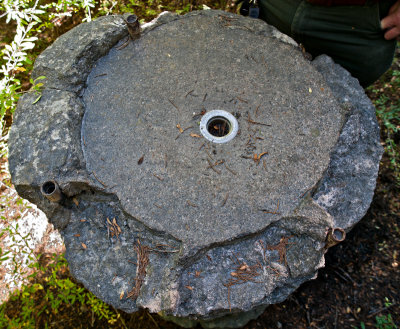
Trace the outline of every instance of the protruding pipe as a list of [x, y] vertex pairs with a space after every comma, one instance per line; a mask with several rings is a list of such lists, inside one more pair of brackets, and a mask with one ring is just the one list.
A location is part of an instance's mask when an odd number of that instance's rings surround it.
[[55, 181], [51, 180], [46, 182], [41, 186], [41, 191], [42, 195], [52, 202], [60, 202], [63, 197], [63, 195], [58, 185]]
[[330, 229], [329, 229], [326, 240], [326, 248], [329, 248], [345, 240], [346, 234], [345, 230], [341, 228], [332, 228]]
[[139, 38], [140, 36], [140, 24], [137, 16], [133, 14], [129, 14], [128, 16], [124, 16], [124, 20], [127, 25], [128, 29], [128, 31], [132, 40], [135, 40]]

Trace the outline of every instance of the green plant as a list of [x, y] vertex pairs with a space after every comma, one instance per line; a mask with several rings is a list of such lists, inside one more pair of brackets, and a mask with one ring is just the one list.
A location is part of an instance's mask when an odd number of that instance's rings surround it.
[[106, 304], [95, 296], [90, 292], [86, 292], [86, 303], [91, 309], [94, 314], [98, 316], [99, 319], [105, 318], [109, 324], [114, 324], [118, 319], [120, 315], [115, 313], [111, 310], [110, 309], [109, 305]]
[[6, 44], [0, 53], [1, 57], [0, 64], [0, 74], [4, 76], [0, 81], [0, 131], [3, 132], [4, 128], [4, 116], [8, 113], [12, 114], [15, 110], [16, 104], [20, 95], [22, 85], [21, 80], [18, 76], [22, 73], [27, 72], [27, 67], [32, 67], [32, 62], [29, 58], [28, 54], [34, 49], [35, 43], [38, 39], [37, 34], [41, 32], [41, 28], [46, 27], [51, 27], [51, 21], [58, 15], [70, 15], [75, 11], [83, 10], [85, 14], [84, 21], [90, 21], [92, 17], [91, 8], [95, 7], [96, 0], [61, 0], [51, 2], [43, 5], [39, 5], [39, 0], [34, 1], [24, 0], [2, 0], [0, 3], [0, 11], [4, 12], [0, 17], [6, 16], [6, 24], [14, 22], [16, 26], [14, 39], [10, 44]]
[[36, 0], [32, 7], [30, 2], [25, 0], [4, 0], [0, 6], [0, 10], [4, 11], [3, 16], [7, 15], [6, 23], [10, 23], [12, 19], [16, 24], [16, 30], [14, 38], [11, 44], [6, 44], [1, 53], [3, 61], [0, 70], [3, 77], [0, 82], [0, 129], [3, 130], [3, 118], [7, 110], [13, 113], [18, 97], [18, 91], [21, 87], [21, 81], [15, 77], [20, 72], [26, 71], [23, 64], [32, 64], [27, 56], [27, 51], [34, 48], [37, 37], [31, 36], [33, 27], [41, 21], [37, 15], [44, 14], [43, 10], [38, 9], [38, 0]]
[[34, 253], [30, 243], [32, 239], [30, 233], [24, 234], [20, 234], [18, 223], [14, 225], [8, 222], [1, 232], [1, 237], [5, 234], [9, 235], [11, 240], [11, 244], [7, 245], [7, 250], [4, 255], [0, 260], [0, 264], [3, 266], [7, 266], [11, 267], [12, 283], [16, 288], [26, 281], [31, 277], [35, 275], [30, 269], [34, 267], [38, 257]]
[[376, 103], [378, 117], [382, 120], [385, 128], [386, 136], [387, 136], [385, 141], [386, 147], [386, 151], [390, 158], [392, 167], [398, 169], [400, 156], [400, 149], [398, 144], [397, 146], [394, 137], [396, 134], [400, 133], [400, 125], [399, 121], [400, 113], [400, 104], [391, 104], [387, 106], [388, 101], [386, 97], [382, 96]]
[[376, 316], [376, 328], [379, 329], [397, 329], [397, 327], [392, 318], [391, 314], [387, 314], [389, 315]]
[[[4, 255], [0, 259], [1, 266], [8, 265], [11, 267], [12, 283], [14, 287], [20, 287], [22, 284], [22, 290], [15, 290], [15, 298], [20, 298], [21, 302], [21, 310], [19, 316], [10, 320], [5, 311], [5, 304], [0, 305], [0, 327], [15, 328], [34, 328], [34, 320], [32, 316], [34, 308], [34, 301], [30, 296], [43, 287], [39, 284], [27, 285], [30, 280], [35, 277], [36, 272], [31, 273], [30, 269], [37, 268], [37, 260], [40, 255], [35, 255], [30, 245], [31, 237], [30, 233], [24, 234], [20, 233], [18, 222], [15, 226], [9, 223], [7, 223], [0, 233], [0, 238], [6, 234], [11, 238], [11, 243], [6, 246], [8, 250], [4, 252], [0, 251]], [[27, 210], [26, 208], [21, 217], [23, 217]]]
[[376, 113], [378, 118], [382, 124], [383, 142], [384, 140], [385, 151], [390, 161], [390, 166], [393, 171], [395, 180], [398, 185], [400, 185], [400, 99], [398, 96], [398, 90], [400, 89], [400, 60], [396, 57], [395, 59], [393, 67], [399, 67], [391, 70], [386, 74], [391, 78], [383, 84], [383, 88], [378, 89], [370, 88], [368, 90], [373, 96], [373, 102], [376, 108]]
[[[11, 252], [10, 250], [3, 252], [3, 250], [0, 246], [0, 264], [4, 262], [9, 259], [10, 259], [9, 255]], [[0, 241], [1, 239], [5, 232], [0, 232]]]
[[14, 292], [10, 297], [9, 303], [14, 303], [14, 307], [18, 304], [18, 312], [14, 312], [14, 316], [9, 314], [6, 303], [0, 305], [0, 328], [36, 328], [41, 325], [48, 326], [47, 320], [39, 323], [42, 314], [50, 315], [54, 315], [66, 308], [72, 308], [77, 302], [81, 307], [89, 309], [87, 310], [92, 313], [92, 325], [96, 319], [105, 319], [110, 325], [116, 323], [120, 317], [119, 313], [110, 309], [110, 306], [106, 304], [81, 286], [72, 281], [68, 275], [68, 265], [66, 260], [63, 255], [56, 255], [54, 254], [46, 265], [43, 264], [39, 261], [34, 264], [40, 274], [38, 277], [30, 279], [38, 281], [32, 284], [24, 284], [21, 289]]

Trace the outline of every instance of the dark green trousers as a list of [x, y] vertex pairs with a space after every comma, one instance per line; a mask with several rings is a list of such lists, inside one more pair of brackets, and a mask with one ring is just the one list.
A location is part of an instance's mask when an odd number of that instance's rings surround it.
[[396, 0], [382, 0], [378, 3], [370, 0], [365, 6], [336, 6], [328, 7], [310, 4], [305, 0], [259, 0], [260, 10], [260, 18], [277, 28], [282, 32], [290, 36], [305, 47], [306, 51], [315, 57], [321, 54], [327, 54], [346, 69], [360, 81], [361, 85], [365, 87], [377, 80], [390, 66], [392, 62], [396, 45], [396, 40], [384, 40], [384, 34], [380, 26], [380, 20], [387, 15], [389, 9]]

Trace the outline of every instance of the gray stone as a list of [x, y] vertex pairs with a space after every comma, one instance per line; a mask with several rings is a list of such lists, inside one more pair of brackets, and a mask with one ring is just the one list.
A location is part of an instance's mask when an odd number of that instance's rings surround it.
[[[114, 49], [99, 61], [89, 76], [83, 99], [86, 107], [82, 131], [86, 144], [84, 151], [88, 170], [94, 172], [117, 196], [126, 211], [154, 230], [166, 232], [183, 242], [183, 256], [192, 256], [212, 243], [220, 243], [258, 232], [280, 218], [274, 214], [267, 215], [259, 209], [273, 209], [279, 200], [281, 214], [286, 218], [297, 206], [300, 194], [317, 183], [329, 162], [329, 155], [335, 144], [341, 128], [344, 113], [333, 99], [320, 90], [320, 86], [327, 87], [319, 74], [304, 60], [301, 53], [275, 39], [256, 34], [246, 48], [237, 39], [245, 39], [254, 34], [245, 29], [226, 30], [224, 16], [192, 15], [185, 19], [175, 20], [152, 31], [122, 50]], [[201, 112], [202, 108], [209, 110], [219, 109], [238, 114], [242, 134], [229, 143], [221, 145], [208, 143], [199, 151], [205, 139], [193, 137], [189, 133], [199, 134], [199, 118], [192, 115]], [[209, 162], [223, 161], [237, 176], [222, 166], [217, 167], [218, 173], [209, 168]], [[253, 161], [254, 154], [269, 153], [258, 164]], [[248, 124], [248, 117], [271, 126]], [[189, 130], [178, 137], [177, 123]], [[289, 77], [282, 72], [285, 65], [293, 67]], [[229, 57], [226, 56], [226, 43], [230, 44]], [[247, 28], [266, 24], [258, 21]], [[229, 198], [223, 208], [221, 204], [229, 193]], [[144, 165], [136, 163], [144, 155]], [[254, 143], [248, 143], [249, 138], [254, 139]]]
[[355, 78], [351, 77], [350, 73], [334, 62], [327, 56], [321, 56], [312, 61], [315, 68], [322, 73], [329, 86], [337, 99], [348, 112], [347, 119], [335, 149], [332, 155], [328, 170], [321, 181], [320, 186], [312, 198], [332, 215], [335, 226], [350, 229], [364, 216], [372, 200], [373, 193], [366, 193], [374, 190], [378, 173], [379, 164], [383, 151], [380, 141], [379, 126], [376, 119], [375, 108]]
[[118, 42], [122, 38], [128, 34], [124, 24], [122, 18], [118, 16], [104, 16], [92, 22], [81, 24], [61, 36], [39, 56], [35, 63], [32, 75], [34, 79], [40, 76], [46, 76], [45, 87], [50, 88], [76, 92], [81, 90], [84, 86], [88, 74], [91, 70], [95, 62], [101, 57], [107, 54], [108, 50]]
[[[30, 94], [25, 94], [20, 98], [10, 134], [9, 165], [11, 169], [13, 182], [15, 183], [18, 193], [24, 198], [32, 201], [45, 211], [48, 217], [53, 217], [55, 208], [64, 213], [59, 204], [49, 202], [47, 199], [43, 199], [40, 193], [40, 185], [49, 180], [55, 178], [66, 196], [72, 196], [82, 191], [87, 182], [86, 168], [80, 143], [80, 126], [84, 111], [83, 103], [71, 92], [49, 89], [45, 89], [39, 102], [33, 104], [38, 95]], [[56, 228], [63, 228], [68, 223], [67, 219], [64, 215], [59, 218], [54, 217], [53, 222]]]
[[[241, 326], [264, 310], [267, 305], [281, 302], [302, 283], [315, 277], [319, 268], [323, 266], [328, 231], [337, 227], [348, 230], [364, 215], [372, 198], [382, 149], [373, 107], [356, 80], [328, 57], [322, 56], [310, 63], [291, 39], [261, 21], [218, 11], [209, 10], [180, 16], [167, 13], [143, 27], [141, 38], [121, 47], [128, 33], [119, 16], [111, 16], [81, 25], [61, 37], [39, 57], [35, 65], [34, 76], [45, 75], [47, 79], [41, 99], [34, 105], [35, 95], [27, 94], [20, 100], [10, 135], [10, 169], [14, 184], [20, 194], [42, 208], [63, 235], [71, 273], [90, 290], [106, 302], [126, 312], [134, 312], [141, 306], [187, 327], [199, 322], [206, 328]], [[202, 138], [199, 126], [201, 113], [219, 109], [236, 115], [239, 126], [239, 134], [229, 143], [215, 144]], [[43, 182], [56, 181], [64, 195], [60, 203], [50, 202], [40, 192]], [[140, 264], [148, 261], [138, 297], [127, 297], [143, 269]], [[140, 246], [145, 248], [148, 260], [137, 260]], [[241, 280], [237, 274], [254, 276]]]

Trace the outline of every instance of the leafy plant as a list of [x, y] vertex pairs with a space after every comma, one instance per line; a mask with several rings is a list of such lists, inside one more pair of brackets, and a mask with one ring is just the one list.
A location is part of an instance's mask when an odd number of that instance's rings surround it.
[[400, 145], [396, 144], [395, 138], [396, 134], [400, 134], [400, 124], [399, 120], [400, 116], [400, 104], [393, 104], [387, 105], [388, 101], [386, 97], [382, 96], [376, 103], [377, 111], [377, 115], [382, 121], [385, 128], [386, 137], [385, 142], [385, 149], [390, 159], [392, 169], [394, 169], [399, 184], [400, 182]]
[[[0, 72], [3, 76], [0, 82], [0, 131], [3, 132], [4, 128], [4, 117], [6, 113], [13, 114], [21, 91], [21, 81], [18, 77], [18, 75], [27, 71], [27, 66], [32, 66], [32, 61], [28, 58], [28, 53], [35, 47], [35, 43], [38, 39], [37, 35], [43, 26], [49, 26], [49, 22], [57, 15], [71, 15], [73, 11], [84, 10], [85, 16], [84, 21], [90, 21], [92, 18], [91, 9], [95, 7], [96, 0], [60, 0], [39, 6], [39, 0], [34, 2], [27, 0], [3, 0], [0, 4], [0, 11], [4, 12], [0, 17], [6, 16], [6, 24], [13, 22], [16, 24], [15, 36], [13, 40], [10, 44], [6, 44], [1, 51]], [[43, 23], [42, 19], [46, 20]]]
[[[119, 313], [110, 309], [110, 306], [106, 304], [81, 286], [76, 283], [67, 275], [68, 271], [68, 265], [63, 255], [56, 255], [54, 254], [47, 265], [42, 265], [39, 260], [35, 265], [42, 277], [34, 279], [38, 282], [28, 285], [23, 285], [21, 289], [14, 292], [10, 297], [9, 302], [0, 305], [0, 328], [36, 328], [42, 325], [47, 327], [48, 323], [41, 314], [54, 315], [64, 309], [73, 307], [77, 302], [81, 308], [86, 308], [88, 312], [92, 312], [92, 326], [97, 318], [99, 320], [104, 319], [110, 324], [116, 323], [120, 317]], [[18, 310], [13, 312], [6, 308], [9, 303], [16, 305]]]
[[2, 229], [1, 236], [8, 234], [11, 239], [11, 244], [7, 246], [8, 251], [5, 251], [3, 257], [1, 257], [0, 262], [1, 266], [8, 266], [11, 268], [12, 282], [14, 286], [18, 287], [25, 282], [31, 277], [36, 274], [29, 274], [31, 268], [35, 267], [35, 263], [37, 260], [37, 255], [35, 255], [32, 248], [29, 243], [32, 239], [30, 233], [24, 234], [20, 234], [18, 222], [15, 226], [9, 223]]
[[4, 48], [1, 52], [3, 61], [0, 70], [3, 77], [0, 83], [0, 129], [3, 130], [3, 118], [7, 110], [13, 112], [19, 96], [17, 92], [21, 87], [21, 81], [15, 77], [17, 73], [26, 71], [24, 64], [32, 64], [27, 56], [27, 51], [34, 48], [37, 37], [31, 35], [33, 27], [41, 21], [37, 15], [45, 13], [44, 11], [37, 8], [38, 0], [36, 0], [33, 6], [30, 6], [30, 2], [25, 0], [7, 0], [2, 2], [0, 9], [5, 12], [2, 16], [8, 15], [6, 21], [8, 24], [13, 19], [16, 23], [16, 30], [14, 39], [10, 44], [6, 44]]
[[393, 172], [396, 183], [400, 186], [400, 98], [398, 92], [400, 88], [400, 61], [397, 55], [395, 59], [392, 70], [389, 70], [383, 78], [387, 81], [381, 84], [383, 86], [378, 89], [371, 87], [367, 89], [373, 99], [373, 102], [376, 108], [376, 113], [378, 118], [381, 122], [383, 139], [386, 153], [390, 161], [390, 166]]
[[379, 329], [397, 329], [397, 327], [392, 318], [391, 314], [387, 314], [389, 315], [376, 316], [376, 328]]
[[[393, 315], [390, 314], [386, 315], [376, 316], [376, 328], [379, 329], [397, 329], [397, 327], [393, 320], [392, 316]], [[385, 308], [388, 308], [394, 304], [386, 297], [384, 302]]]

